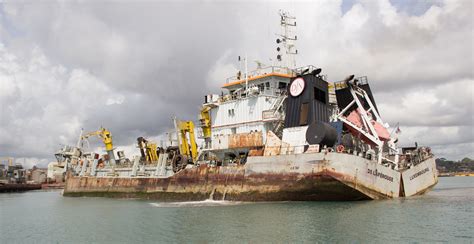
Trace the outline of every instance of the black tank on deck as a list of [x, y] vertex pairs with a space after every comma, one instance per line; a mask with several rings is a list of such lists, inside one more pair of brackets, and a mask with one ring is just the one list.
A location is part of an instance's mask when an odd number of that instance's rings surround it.
[[335, 128], [329, 124], [325, 122], [317, 121], [319, 122], [314, 122], [309, 125], [307, 130], [306, 131], [306, 141], [310, 144], [318, 144], [322, 146], [333, 147], [335, 144], [337, 140], [337, 132]]

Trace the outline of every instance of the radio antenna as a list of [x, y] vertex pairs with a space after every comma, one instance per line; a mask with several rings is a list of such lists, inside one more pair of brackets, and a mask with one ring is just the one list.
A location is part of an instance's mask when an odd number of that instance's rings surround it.
[[290, 69], [296, 69], [296, 56], [298, 52], [295, 44], [297, 39], [296, 32], [296, 18], [292, 16], [286, 11], [280, 10], [279, 12], [280, 18], [281, 34], [277, 34], [278, 38], [276, 40], [277, 45], [278, 43], [277, 50], [277, 55], [276, 59], [280, 66], [286, 67]]

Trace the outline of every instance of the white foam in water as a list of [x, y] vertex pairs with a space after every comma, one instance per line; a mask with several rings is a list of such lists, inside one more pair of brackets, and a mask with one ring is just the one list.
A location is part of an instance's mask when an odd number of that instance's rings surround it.
[[218, 206], [227, 206], [243, 204], [243, 202], [233, 201], [213, 200], [208, 199], [203, 201], [198, 201], [178, 202], [168, 202], [154, 203], [150, 203], [152, 206], [157, 207], [197, 207]]

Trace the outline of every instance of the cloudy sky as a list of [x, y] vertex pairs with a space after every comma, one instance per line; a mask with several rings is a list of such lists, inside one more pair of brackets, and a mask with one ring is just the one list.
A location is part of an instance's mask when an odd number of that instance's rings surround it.
[[247, 53], [249, 59], [269, 64], [275, 55], [275, 33], [279, 32], [278, 9], [285, 9], [298, 18], [298, 66], [310, 64], [321, 67], [330, 80], [337, 81], [351, 74], [368, 76], [383, 119], [392, 125], [400, 123], [402, 146], [414, 141], [432, 147], [437, 156], [452, 159], [459, 159], [466, 156], [474, 157], [474, 74], [473, 3], [469, 0], [448, 1], [336, 0], [311, 2], [233, 2], [93, 1], [0, 1], [0, 156], [10, 156], [30, 166], [34, 164], [44, 165], [54, 158], [53, 154], [63, 144], [75, 144], [81, 128], [91, 132], [103, 125], [112, 131], [115, 144], [129, 155], [138, 153], [133, 145], [138, 136], [154, 138], [172, 128], [171, 117], [177, 115], [183, 119], [196, 119], [199, 106], [205, 94], [218, 93], [226, 77], [233, 76], [237, 69], [237, 56]]

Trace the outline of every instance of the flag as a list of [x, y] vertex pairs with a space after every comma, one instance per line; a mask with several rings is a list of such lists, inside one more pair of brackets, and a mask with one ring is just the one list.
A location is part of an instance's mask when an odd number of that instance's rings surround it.
[[397, 134], [401, 134], [402, 131], [401, 130], [399, 126], [398, 126], [395, 133]]

